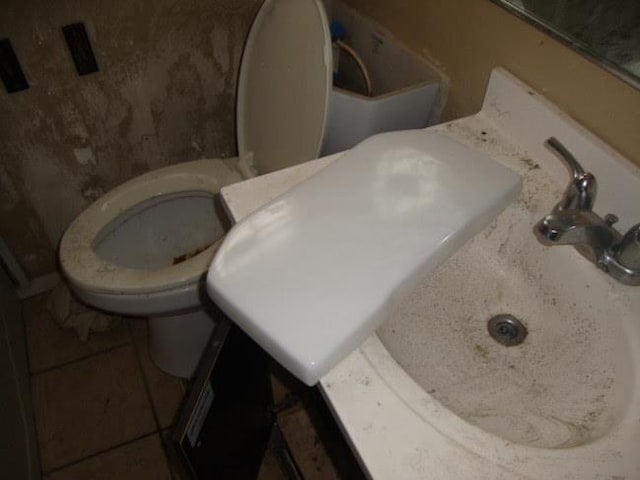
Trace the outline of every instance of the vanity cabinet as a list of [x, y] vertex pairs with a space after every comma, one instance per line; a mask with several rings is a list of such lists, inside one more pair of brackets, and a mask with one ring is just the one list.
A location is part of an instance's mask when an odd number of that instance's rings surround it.
[[281, 368], [254, 342], [230, 321], [223, 317], [222, 321], [217, 324], [190, 388], [172, 438], [177, 453], [188, 477], [199, 480], [271, 480], [274, 475], [265, 475], [261, 468], [267, 454], [282, 473], [284, 479], [301, 479], [340, 478], [355, 480], [364, 477], [340, 430], [317, 388], [307, 387]]

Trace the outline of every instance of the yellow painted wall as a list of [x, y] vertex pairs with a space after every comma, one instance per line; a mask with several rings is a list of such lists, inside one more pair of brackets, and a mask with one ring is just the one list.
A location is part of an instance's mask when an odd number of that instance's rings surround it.
[[409, 48], [437, 63], [451, 79], [451, 89], [448, 103], [443, 115], [445, 120], [473, 114], [479, 109], [491, 68], [503, 66], [562, 108], [566, 112], [634, 162], [640, 166], [640, 92], [567, 47], [488, 0], [345, 0], [348, 4], [374, 19], [390, 31]]

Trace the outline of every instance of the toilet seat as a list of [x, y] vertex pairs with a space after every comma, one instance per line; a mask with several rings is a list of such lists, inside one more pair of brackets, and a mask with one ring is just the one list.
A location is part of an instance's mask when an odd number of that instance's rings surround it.
[[241, 180], [241, 176], [233, 166], [234, 160], [206, 159], [170, 166], [147, 173], [128, 181], [112, 190], [90, 206], [70, 225], [60, 244], [61, 266], [66, 276], [75, 286], [91, 292], [122, 295], [151, 293], [184, 287], [199, 280], [207, 270], [221, 240], [220, 238], [200, 253], [178, 264], [151, 270], [129, 268], [114, 264], [98, 256], [94, 248], [94, 241], [103, 228], [123, 213], [150, 199], [178, 193], [204, 193], [212, 196], [218, 193], [221, 187]]
[[330, 34], [327, 17], [321, 0], [266, 0], [258, 12], [253, 22], [244, 47], [238, 78], [236, 118], [238, 153], [241, 158], [251, 157], [257, 174], [264, 174], [317, 158], [320, 153], [327, 123], [329, 98], [332, 87], [332, 70], [333, 66]]

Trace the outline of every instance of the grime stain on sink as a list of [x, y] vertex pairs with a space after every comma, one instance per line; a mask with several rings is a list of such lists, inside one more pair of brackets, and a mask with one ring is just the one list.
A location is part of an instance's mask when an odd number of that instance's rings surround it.
[[480, 345], [476, 344], [474, 347], [476, 351], [480, 356], [483, 360], [488, 360], [489, 356], [489, 350], [484, 347]]

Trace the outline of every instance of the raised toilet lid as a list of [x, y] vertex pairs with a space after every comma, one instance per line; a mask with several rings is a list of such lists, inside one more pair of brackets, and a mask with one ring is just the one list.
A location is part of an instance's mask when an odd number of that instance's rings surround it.
[[332, 63], [331, 42], [327, 18], [322, 3], [318, 0], [266, 0], [256, 16], [248, 36], [244, 51], [238, 80], [237, 123], [238, 150], [240, 157], [253, 156], [253, 162], [258, 174], [263, 174], [316, 158], [319, 154], [324, 136], [329, 96], [332, 86]]

